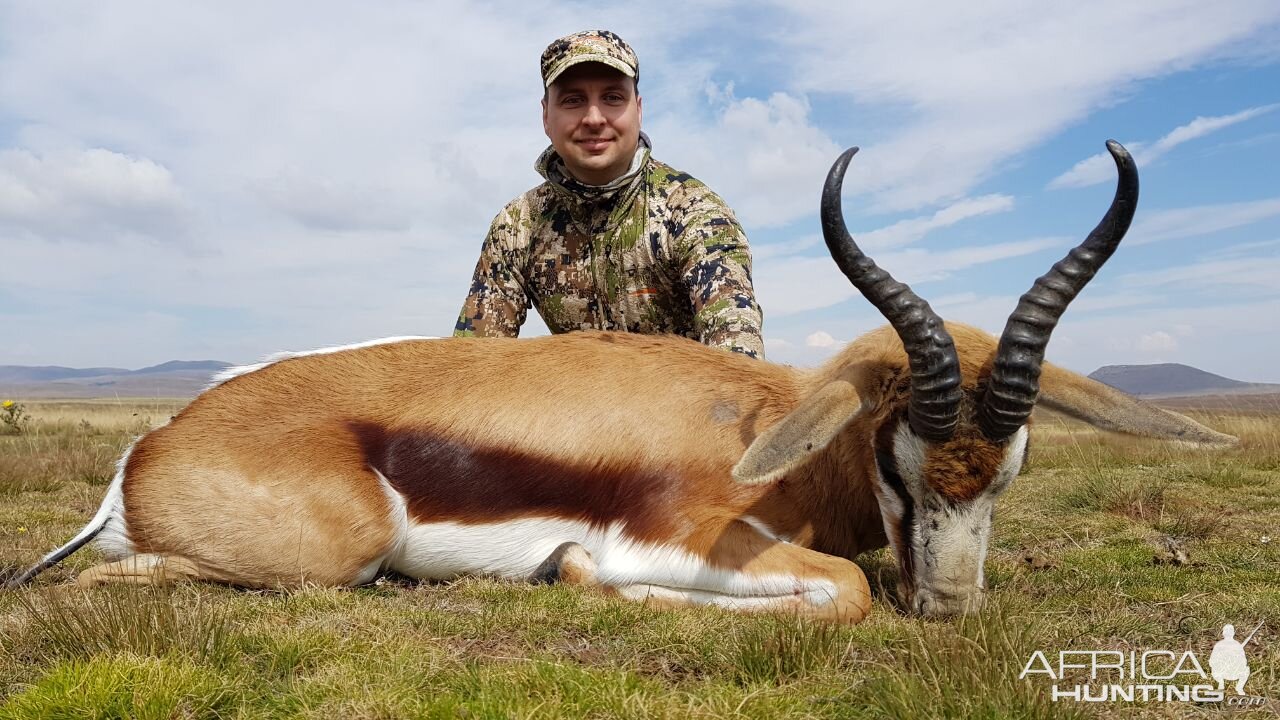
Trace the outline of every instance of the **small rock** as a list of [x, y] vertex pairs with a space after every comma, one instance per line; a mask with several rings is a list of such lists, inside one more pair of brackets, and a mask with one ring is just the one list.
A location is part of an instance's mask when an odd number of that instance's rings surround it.
[[1166, 536], [1159, 541], [1157, 549], [1153, 557], [1153, 565], [1171, 565], [1177, 567], [1185, 566], [1190, 564], [1189, 555], [1184, 542], [1171, 537]]

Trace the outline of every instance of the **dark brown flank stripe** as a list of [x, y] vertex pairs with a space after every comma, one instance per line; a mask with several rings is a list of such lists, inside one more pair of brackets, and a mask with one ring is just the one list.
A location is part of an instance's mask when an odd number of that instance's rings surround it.
[[644, 470], [645, 463], [623, 459], [601, 460], [596, 466], [584, 467], [504, 449], [478, 447], [425, 430], [392, 430], [370, 423], [350, 422], [348, 426], [356, 436], [369, 465], [382, 473], [393, 487], [405, 497], [410, 517], [419, 522], [453, 521], [468, 524], [505, 521], [510, 519], [550, 517], [584, 521], [598, 527], [625, 520], [626, 535], [645, 542], [671, 538], [680, 524], [686, 490], [699, 484], [679, 470]]

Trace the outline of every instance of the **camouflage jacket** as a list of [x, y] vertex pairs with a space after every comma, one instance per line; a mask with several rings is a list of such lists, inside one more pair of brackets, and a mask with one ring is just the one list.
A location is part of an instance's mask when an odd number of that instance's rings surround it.
[[542, 154], [535, 167], [548, 180], [509, 203], [495, 218], [486, 237], [469, 292], [454, 331], [455, 336], [515, 337], [533, 305], [554, 334], [587, 328], [677, 334], [760, 359], [764, 354], [761, 333], [762, 315], [753, 293], [748, 243], [743, 230], [726, 204], [701, 182], [650, 157], [648, 138], [643, 136], [630, 172], [606, 186], [586, 186], [569, 177], [552, 147]]

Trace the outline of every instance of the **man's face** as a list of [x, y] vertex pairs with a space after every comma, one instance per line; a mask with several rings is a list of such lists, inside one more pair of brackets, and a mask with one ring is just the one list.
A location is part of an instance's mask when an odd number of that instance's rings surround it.
[[636, 93], [634, 81], [620, 72], [600, 63], [587, 62], [567, 69], [548, 89], [547, 96], [543, 101], [543, 117], [544, 129], [554, 148], [563, 160], [569, 173], [580, 182], [593, 185], [603, 185], [625, 174], [630, 166], [638, 144], [642, 112], [641, 99]]

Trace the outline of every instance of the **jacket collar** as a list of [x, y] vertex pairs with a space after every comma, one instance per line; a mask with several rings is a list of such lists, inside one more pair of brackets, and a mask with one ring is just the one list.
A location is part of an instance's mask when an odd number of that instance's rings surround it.
[[595, 203], [611, 199], [634, 187], [643, 175], [651, 154], [651, 142], [645, 133], [641, 132], [636, 152], [628, 172], [605, 185], [589, 185], [572, 178], [568, 173], [561, 158], [551, 145], [540, 156], [535, 163], [535, 170], [546, 179], [551, 187], [575, 203]]

